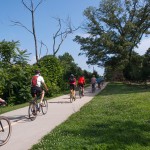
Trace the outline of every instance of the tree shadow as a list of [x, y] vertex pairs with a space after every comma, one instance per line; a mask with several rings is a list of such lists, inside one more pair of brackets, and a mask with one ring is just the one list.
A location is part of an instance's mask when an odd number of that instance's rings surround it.
[[51, 101], [47, 103], [61, 103], [59, 104], [66, 103], [70, 103], [70, 99], [67, 101], [61, 101], [63, 100], [59, 101]]
[[29, 119], [28, 115], [16, 115], [12, 116], [6, 116], [10, 121], [15, 122], [23, 123], [24, 122], [28, 122], [29, 120]]

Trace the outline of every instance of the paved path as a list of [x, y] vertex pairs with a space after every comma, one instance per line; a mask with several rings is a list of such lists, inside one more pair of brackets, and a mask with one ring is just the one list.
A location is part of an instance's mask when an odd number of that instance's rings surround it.
[[30, 149], [33, 144], [38, 143], [39, 140], [57, 126], [66, 120], [70, 116], [74, 113], [78, 111], [79, 111], [82, 106], [90, 101], [94, 96], [95, 95], [101, 91], [97, 88], [95, 93], [91, 93], [91, 91], [90, 87], [89, 87], [85, 89], [85, 95], [81, 100], [78, 96], [78, 91], [77, 94], [77, 98], [75, 102], [71, 103], [70, 102], [69, 95], [65, 95], [55, 98], [48, 100], [48, 105], [49, 109], [46, 115], [38, 115], [36, 119], [37, 120], [31, 121], [28, 118], [28, 107], [26, 107], [10, 112], [3, 114], [3, 116], [7, 116], [11, 121], [12, 127], [12, 134], [9, 141], [4, 146], [0, 147], [0, 150], [26, 150]]

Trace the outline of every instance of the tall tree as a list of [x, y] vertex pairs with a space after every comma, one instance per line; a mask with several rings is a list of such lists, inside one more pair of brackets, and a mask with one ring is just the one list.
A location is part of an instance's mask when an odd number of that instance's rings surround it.
[[[33, 2], [35, 0], [27, 0], [29, 1], [22, 0], [22, 3], [27, 10], [31, 13], [31, 18], [32, 18], [31, 20], [32, 28], [31, 30], [21, 23], [22, 22], [16, 21], [11, 21], [15, 24], [14, 25], [20, 26], [24, 28], [33, 35], [34, 40], [35, 50], [36, 60], [38, 64], [38, 58], [39, 60], [38, 55], [38, 47], [36, 34], [35, 25], [35, 12], [39, 6], [40, 5], [42, 4], [43, 0], [39, 0], [35, 2], [37, 3]], [[41, 42], [41, 45], [43, 45], [43, 42]]]
[[0, 65], [1, 63], [0, 68], [4, 68], [6, 66], [7, 68], [7, 66], [12, 64], [14, 62], [12, 62], [14, 58], [16, 55], [16, 51], [18, 48], [19, 42], [17, 41], [13, 41], [9, 42], [4, 40], [0, 42]]
[[96, 64], [100, 66], [105, 66], [106, 61], [111, 61], [112, 59], [117, 58], [115, 62], [115, 65], [125, 64], [130, 62], [134, 49], [140, 42], [144, 34], [149, 34], [150, 22], [150, 0], [124, 0], [126, 1], [118, 0], [101, 0], [98, 8], [92, 7], [87, 8], [84, 12], [87, 22], [83, 25], [83, 29], [84, 29], [88, 36], [86, 37], [77, 36], [74, 40], [81, 45], [81, 54], [85, 54], [88, 58], [87, 63], [92, 64]]

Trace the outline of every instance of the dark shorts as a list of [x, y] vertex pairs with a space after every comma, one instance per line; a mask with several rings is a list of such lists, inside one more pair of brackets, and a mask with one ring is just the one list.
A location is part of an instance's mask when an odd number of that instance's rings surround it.
[[78, 86], [81, 86], [83, 89], [84, 85], [85, 84], [80, 83], [78, 83]]
[[31, 93], [32, 97], [35, 97], [35, 93], [37, 95], [40, 95], [42, 93], [43, 89], [40, 87], [34, 86], [36, 87], [31, 87]]
[[92, 83], [92, 88], [95, 88], [96, 83]]
[[75, 85], [74, 84], [70, 84], [70, 90], [75, 90]]

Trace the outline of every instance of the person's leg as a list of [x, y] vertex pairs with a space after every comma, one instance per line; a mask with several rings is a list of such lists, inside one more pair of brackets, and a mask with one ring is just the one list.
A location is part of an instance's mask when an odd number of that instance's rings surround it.
[[40, 94], [41, 95], [40, 100], [41, 105], [42, 104], [45, 93], [45, 91], [40, 87], [36, 87], [37, 94]]
[[1, 101], [2, 103], [6, 101], [1, 98], [0, 99], [0, 103]]
[[73, 85], [73, 96], [75, 99], [75, 93], [76, 95], [75, 90], [75, 85]]
[[82, 94], [84, 97], [84, 85], [82, 85]]
[[43, 102], [44, 94], [45, 96], [45, 92], [44, 89], [41, 93], [41, 98], [40, 103], [42, 103]]
[[98, 88], [100, 88], [101, 90], [100, 81], [98, 84]]
[[73, 84], [70, 84], [70, 93], [73, 97], [74, 95]]

